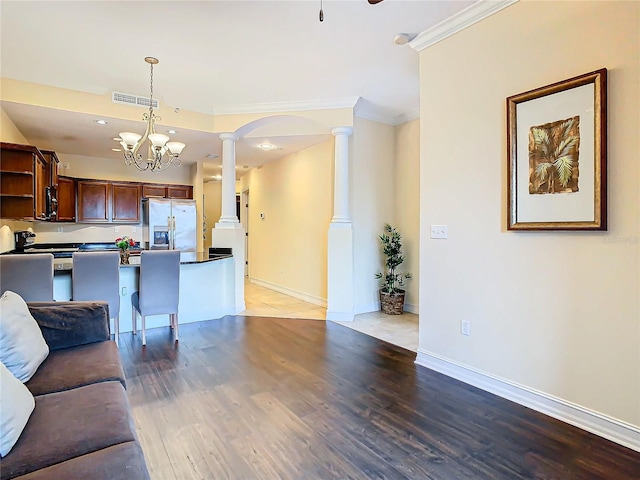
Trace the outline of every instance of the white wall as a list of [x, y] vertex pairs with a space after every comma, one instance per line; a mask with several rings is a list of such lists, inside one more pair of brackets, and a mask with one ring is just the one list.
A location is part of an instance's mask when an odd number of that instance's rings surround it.
[[[640, 426], [640, 172], [638, 159], [640, 123], [640, 2], [538, 2], [522, 1], [420, 52], [421, 112], [421, 173], [420, 350], [636, 426]], [[609, 232], [506, 232], [506, 134], [505, 101], [506, 97], [604, 67], [609, 68], [608, 154]], [[430, 240], [429, 224], [448, 224], [449, 240]], [[471, 337], [460, 336], [460, 320], [471, 320]]]
[[75, 155], [56, 152], [60, 161], [59, 170], [59, 175], [81, 178], [108, 180], [130, 181], [156, 183], [179, 184], [191, 185], [191, 166], [184, 164], [178, 167], [172, 166], [162, 172], [140, 171], [133, 166], [128, 167], [124, 165], [124, 158], [115, 159]]
[[[249, 243], [249, 269], [251, 278], [269, 285], [295, 294], [315, 303], [325, 304], [327, 296], [327, 232], [332, 213], [332, 189], [333, 140], [287, 156], [281, 159], [252, 170], [242, 178], [243, 189], [248, 186], [250, 193], [249, 222], [250, 226]], [[265, 219], [259, 218], [262, 212]]]
[[394, 164], [395, 181], [394, 208], [394, 224], [402, 235], [403, 241], [403, 250], [405, 254], [405, 261], [399, 269], [403, 272], [410, 272], [414, 277], [405, 282], [406, 295], [405, 300], [405, 309], [414, 313], [418, 313], [419, 307], [419, 291], [420, 205], [419, 201], [420, 193], [420, 123], [418, 119], [395, 127], [395, 141]]
[[354, 121], [354, 129], [350, 139], [350, 206], [353, 225], [354, 263], [354, 314], [379, 310], [378, 288], [379, 282], [374, 275], [383, 268], [383, 260], [378, 235], [383, 234], [384, 223], [394, 223], [394, 194], [395, 190], [394, 155], [394, 127], [356, 117]]

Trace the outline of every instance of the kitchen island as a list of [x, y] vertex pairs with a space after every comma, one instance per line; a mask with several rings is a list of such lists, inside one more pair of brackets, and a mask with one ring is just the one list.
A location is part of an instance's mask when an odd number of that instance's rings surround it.
[[[234, 257], [230, 254], [220, 254], [210, 258], [208, 253], [200, 252], [181, 252], [179, 312], [178, 316], [179, 324], [208, 320], [235, 314], [234, 291]], [[120, 307], [119, 316], [121, 333], [132, 331], [132, 321], [131, 294], [138, 291], [140, 255], [131, 255], [129, 265], [120, 265]], [[72, 273], [73, 263], [71, 258], [54, 258], [54, 300], [59, 301], [67, 301], [72, 298]], [[147, 316], [146, 321], [147, 328], [164, 327], [169, 325], [168, 315]]]

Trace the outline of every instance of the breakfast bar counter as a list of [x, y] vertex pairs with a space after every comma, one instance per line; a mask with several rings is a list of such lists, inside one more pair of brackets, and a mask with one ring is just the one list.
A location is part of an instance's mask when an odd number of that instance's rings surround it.
[[[234, 281], [235, 273], [233, 256], [229, 254], [216, 255], [210, 258], [208, 253], [200, 252], [181, 252], [179, 309], [178, 320], [180, 324], [220, 318], [226, 315], [235, 314], [234, 291]], [[130, 256], [130, 264], [120, 266], [120, 308], [119, 312], [120, 332], [132, 332], [132, 320], [131, 293], [138, 291], [140, 256], [135, 254]], [[71, 258], [54, 258], [54, 300], [59, 301], [69, 301], [72, 297], [72, 271], [73, 263]], [[167, 315], [148, 316], [146, 320], [147, 328], [164, 327], [169, 325]]]

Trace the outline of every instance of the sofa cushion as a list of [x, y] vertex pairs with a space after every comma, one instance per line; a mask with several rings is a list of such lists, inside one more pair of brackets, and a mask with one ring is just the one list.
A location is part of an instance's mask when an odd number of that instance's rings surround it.
[[24, 384], [19, 380], [0, 362], [0, 456], [4, 457], [8, 454], [20, 436], [34, 408], [35, 404], [34, 398]]
[[108, 306], [107, 302], [29, 302], [28, 307], [35, 320], [39, 325], [50, 351], [90, 343], [110, 340]]
[[21, 480], [47, 480], [54, 479], [77, 480], [145, 480], [150, 479], [140, 444], [134, 442], [126, 442], [68, 460], [64, 462], [41, 469], [17, 478]]
[[73, 388], [111, 380], [119, 381], [126, 389], [126, 383], [116, 344], [112, 341], [103, 341], [70, 348], [52, 351], [32, 378], [26, 384], [33, 395], [39, 395], [67, 390]]
[[22, 475], [115, 445], [136, 440], [135, 429], [129, 411], [129, 406], [125, 390], [119, 382], [103, 382], [70, 390], [35, 397], [36, 406], [20, 438], [8, 455], [2, 459], [2, 467], [0, 471], [0, 479], [7, 479]]
[[37, 323], [30, 313], [26, 303], [18, 294], [7, 290], [0, 298], [0, 360], [16, 378], [23, 382], [29, 380], [49, 353], [49, 349], [44, 339], [41, 331]]

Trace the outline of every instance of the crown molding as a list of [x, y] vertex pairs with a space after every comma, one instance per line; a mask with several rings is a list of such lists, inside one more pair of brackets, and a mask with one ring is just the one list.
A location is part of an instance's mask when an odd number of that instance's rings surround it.
[[394, 114], [383, 108], [376, 105], [361, 97], [348, 97], [344, 98], [280, 102], [239, 105], [215, 108], [213, 114], [218, 115], [273, 113], [334, 109], [353, 109], [354, 116], [389, 125], [396, 126], [419, 117], [419, 108], [410, 111], [399, 115]]
[[418, 52], [480, 21], [517, 2], [519, 0], [480, 0], [475, 3], [421, 33], [413, 40], [409, 44], [412, 48]]
[[307, 100], [299, 101], [279, 102], [251, 104], [220, 107], [214, 108], [214, 115], [242, 114], [261, 113], [284, 112], [348, 108], [354, 108], [360, 97], [345, 97], [347, 98]]

